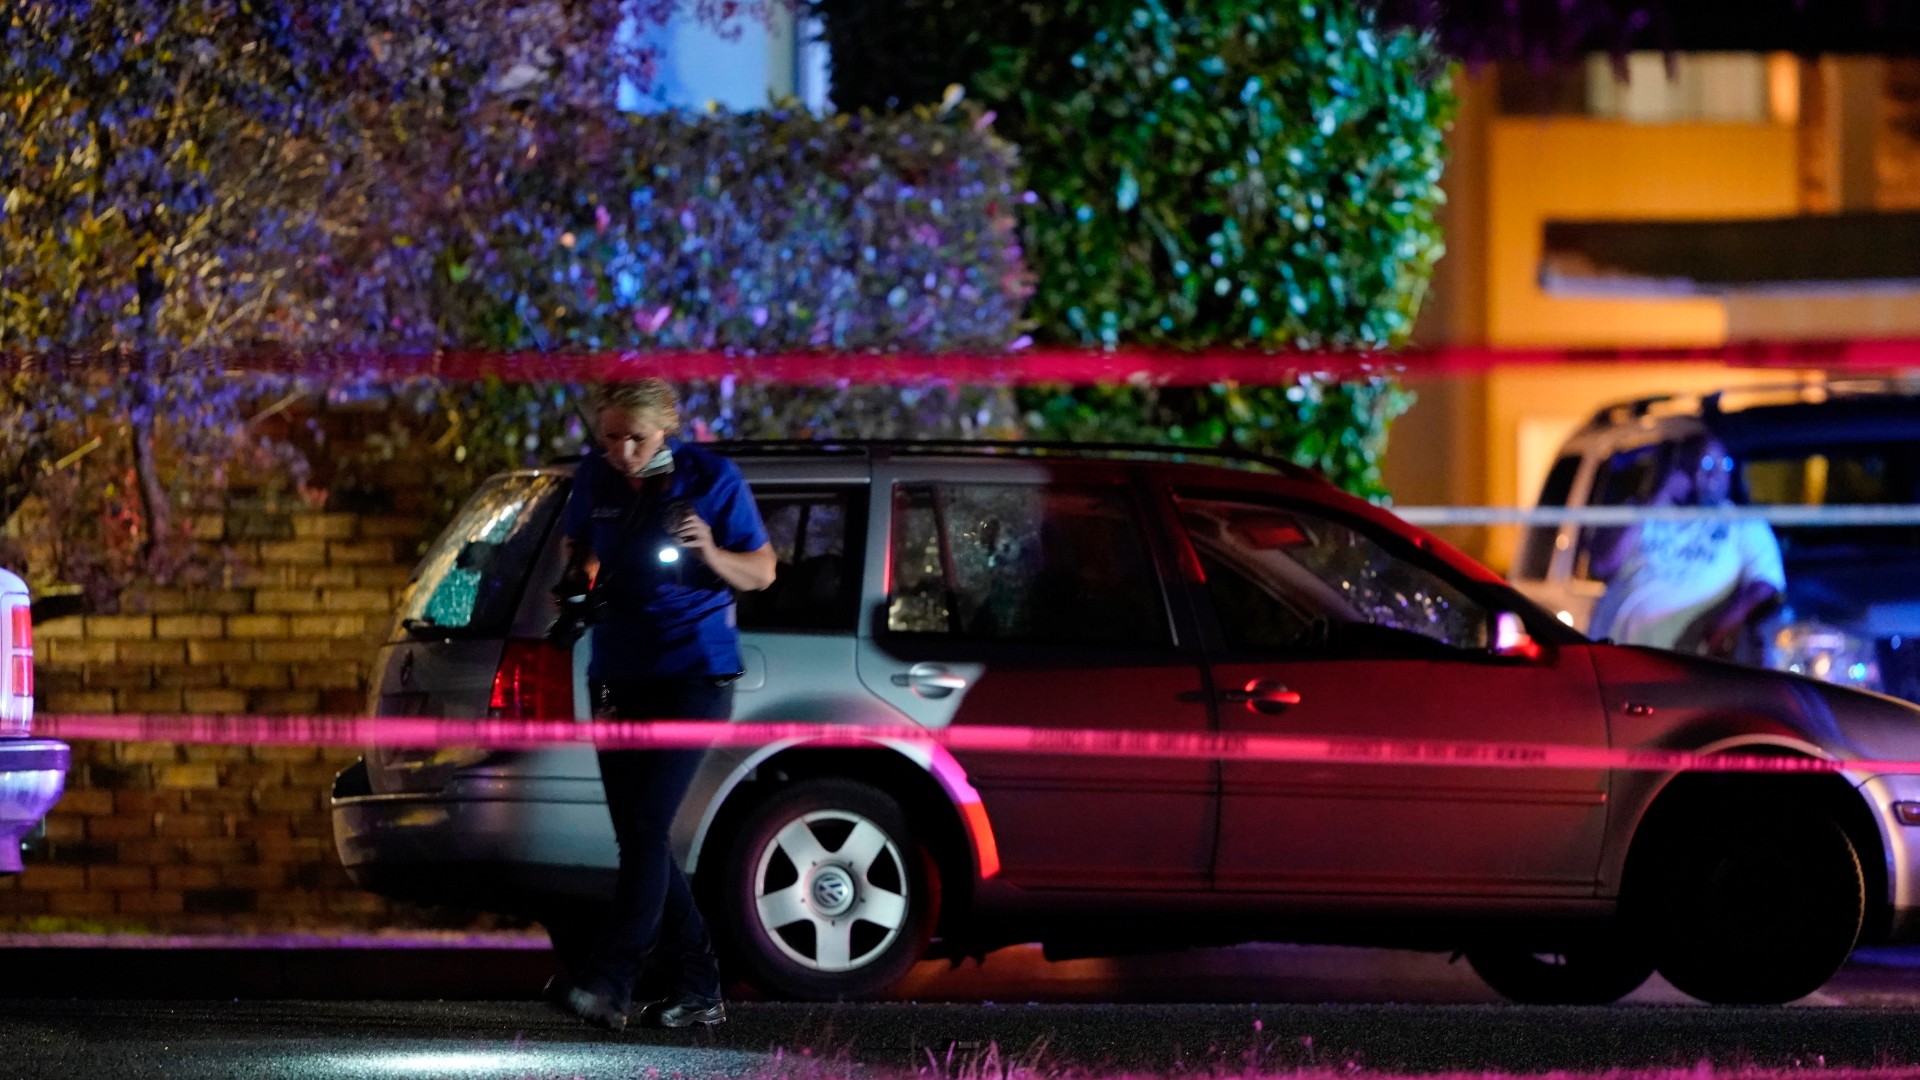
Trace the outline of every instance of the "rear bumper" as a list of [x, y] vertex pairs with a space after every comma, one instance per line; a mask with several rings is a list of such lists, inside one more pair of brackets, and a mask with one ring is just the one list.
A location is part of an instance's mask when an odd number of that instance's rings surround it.
[[451, 905], [528, 914], [544, 898], [600, 899], [611, 897], [618, 852], [603, 801], [579, 802], [449, 798], [436, 794], [362, 794], [350, 768], [335, 784], [331, 815], [337, 853], [350, 879], [359, 887], [378, 894], [422, 903]]
[[65, 744], [51, 740], [20, 739], [0, 741], [0, 873], [19, 873], [23, 868], [20, 854], [21, 842], [61, 798], [70, 762], [70, 750]]

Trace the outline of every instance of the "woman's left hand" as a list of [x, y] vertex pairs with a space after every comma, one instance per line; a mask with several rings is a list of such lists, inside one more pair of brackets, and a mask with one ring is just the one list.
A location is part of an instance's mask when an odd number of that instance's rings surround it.
[[705, 558], [715, 547], [711, 526], [695, 512], [687, 511], [671, 529], [672, 535], [684, 547]]

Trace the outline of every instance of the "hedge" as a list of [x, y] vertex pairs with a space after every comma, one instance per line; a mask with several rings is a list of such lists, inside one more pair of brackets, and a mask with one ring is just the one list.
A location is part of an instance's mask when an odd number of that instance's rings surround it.
[[503, 349], [727, 349], [747, 353], [796, 350], [997, 351], [1013, 340], [1030, 288], [1017, 235], [1015, 154], [977, 110], [922, 110], [887, 117], [813, 116], [797, 108], [745, 113], [550, 117], [531, 129], [526, 149], [495, 155], [507, 168], [497, 215], [446, 256], [451, 310], [469, 343]]

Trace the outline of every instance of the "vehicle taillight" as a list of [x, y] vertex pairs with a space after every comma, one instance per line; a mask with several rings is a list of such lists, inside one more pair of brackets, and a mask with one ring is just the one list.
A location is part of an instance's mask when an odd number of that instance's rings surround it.
[[30, 605], [25, 594], [8, 592], [5, 598], [6, 610], [4, 662], [7, 680], [5, 698], [0, 700], [0, 735], [26, 735], [31, 733], [33, 706], [33, 638]]
[[573, 654], [541, 640], [508, 640], [494, 678], [489, 705], [490, 716], [497, 718], [570, 720], [574, 718], [573, 685]]

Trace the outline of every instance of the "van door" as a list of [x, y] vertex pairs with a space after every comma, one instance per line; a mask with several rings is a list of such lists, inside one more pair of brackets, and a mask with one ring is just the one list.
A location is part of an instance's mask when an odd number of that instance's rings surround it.
[[[1124, 464], [894, 460], [876, 463], [873, 544], [881, 562], [871, 570], [859, 657], [860, 678], [869, 690], [927, 729], [967, 724], [1069, 729], [1209, 731], [1212, 723], [1198, 654], [1177, 641], [1152, 539], [1143, 528], [1139, 488]], [[1126, 891], [1204, 888], [1214, 848], [1215, 763], [1087, 756], [958, 753], [994, 827], [1005, 880], [1029, 888]]]

